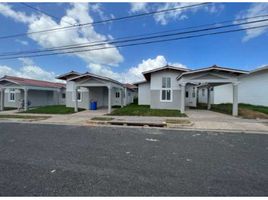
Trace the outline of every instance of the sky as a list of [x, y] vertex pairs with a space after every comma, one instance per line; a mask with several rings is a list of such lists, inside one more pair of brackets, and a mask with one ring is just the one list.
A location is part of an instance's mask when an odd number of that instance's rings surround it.
[[[167, 65], [192, 69], [196, 69], [215, 65], [246, 70], [251, 70], [268, 64], [268, 27], [248, 30], [239, 32], [180, 40], [129, 47], [117, 47], [113, 44], [104, 44], [109, 48], [96, 51], [80, 52], [68, 54], [29, 58], [18, 58], [10, 60], [4, 60], [0, 58], [0, 76], [11, 75], [50, 81], [56, 81], [55, 77], [73, 70], [81, 73], [90, 72], [109, 77], [119, 81], [132, 83], [143, 79], [142, 72]], [[180, 10], [124, 20], [87, 26], [66, 30], [26, 35], [19, 37], [4, 39], [0, 39], [0, 53], [24, 51], [51, 48], [60, 46], [110, 40], [122, 37], [139, 35], [213, 23], [220, 25], [222, 21], [238, 19], [268, 14], [268, 3], [213, 3], [189, 9]], [[29, 3], [27, 4], [54, 16], [53, 18], [19, 3], [0, 3], [0, 37], [20, 33], [34, 32], [52, 28], [58, 28], [78, 24], [98, 21], [177, 7], [191, 5], [191, 3], [141, 3]], [[253, 25], [240, 25], [240, 28], [245, 28]], [[268, 25], [268, 22], [262, 22], [257, 25]]]

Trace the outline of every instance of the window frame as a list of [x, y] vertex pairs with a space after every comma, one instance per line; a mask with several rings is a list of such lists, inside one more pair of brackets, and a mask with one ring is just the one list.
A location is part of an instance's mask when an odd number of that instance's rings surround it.
[[[9, 89], [8, 96], [8, 101], [11, 102], [15, 102], [16, 101], [16, 97], [15, 93], [16, 93], [15, 89]], [[11, 94], [13, 94], [14, 99], [11, 99]]]
[[[115, 98], [120, 98], [120, 92], [116, 91], [115, 94]], [[118, 95], [117, 96], [117, 94], [118, 94]]]
[[[83, 90], [79, 89], [78, 88], [77, 93], [80, 93], [80, 99], [77, 99], [78, 102], [81, 102], [82, 100], [82, 91]], [[75, 92], [74, 90], [72, 94], [74, 94], [72, 96], [72, 100], [75, 101]], [[77, 94], [77, 96], [78, 96], [78, 95]]]
[[[171, 83], [171, 77], [162, 77], [161, 87], [160, 94], [160, 102], [172, 102], [173, 100], [173, 95], [172, 97], [173, 92], [171, 88], [172, 88]], [[170, 99], [167, 99], [167, 96], [169, 90], [170, 92]], [[165, 91], [165, 93], [166, 99], [163, 99], [163, 91]], [[168, 88], [168, 79], [170, 84]], [[164, 85], [164, 79], [166, 83]]]

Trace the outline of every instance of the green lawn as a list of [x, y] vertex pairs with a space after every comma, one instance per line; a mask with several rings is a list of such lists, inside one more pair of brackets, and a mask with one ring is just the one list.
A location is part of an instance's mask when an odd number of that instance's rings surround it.
[[[239, 106], [239, 115], [246, 118], [268, 118], [268, 107], [263, 106], [259, 106], [247, 104], [240, 103]], [[224, 104], [212, 104], [211, 106], [211, 110], [214, 111], [232, 115], [232, 104], [230, 103], [226, 103]], [[208, 105], [204, 104], [200, 104], [199, 103], [198, 108], [202, 109], [206, 109]]]
[[41, 119], [39, 120], [43, 119], [47, 119], [50, 117], [48, 116], [40, 116], [24, 115], [10, 115], [12, 114], [8, 115], [9, 114], [2, 115], [1, 113], [0, 118], [1, 119]]
[[[47, 114], [69, 114], [74, 113], [74, 108], [67, 107], [64, 105], [50, 105], [52, 106], [47, 106], [39, 107], [31, 109], [27, 110], [29, 111], [25, 111], [22, 113], [30, 113]], [[79, 108], [78, 111], [80, 111], [85, 110]]]
[[180, 111], [176, 110], [170, 110], [154, 109], [150, 109], [150, 106], [144, 105], [131, 104], [121, 108], [119, 108], [115, 110], [110, 114], [109, 115], [128, 116], [155, 116], [174, 117], [183, 117], [187, 115], [180, 113]]

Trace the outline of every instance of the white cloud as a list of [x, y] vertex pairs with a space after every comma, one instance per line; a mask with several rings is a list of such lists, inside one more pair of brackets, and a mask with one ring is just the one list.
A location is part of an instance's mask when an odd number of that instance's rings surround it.
[[[236, 19], [247, 18], [268, 14], [268, 4], [266, 3], [254, 3], [246, 10], [241, 12], [237, 15]], [[268, 28], [268, 27], [264, 27], [262, 28], [247, 30], [245, 31], [246, 33], [247, 34], [243, 37], [242, 41], [245, 42], [249, 40], [257, 37], [267, 32]], [[259, 26], [268, 25], [268, 22], [266, 21], [262, 22], [253, 24], [241, 25], [242, 28], [246, 28], [250, 27]], [[266, 17], [261, 17], [254, 19], [249, 19], [242, 22], [247, 22], [252, 21], [266, 19]], [[241, 22], [240, 20], [239, 22]]]
[[[28, 32], [33, 32], [45, 30], [51, 28], [60, 28], [66, 26], [66, 22], [73, 24], [89, 23], [94, 21], [90, 14], [90, 7], [88, 3], [74, 3], [70, 4], [71, 8], [66, 11], [66, 15], [62, 17], [61, 21], [58, 23], [51, 18], [47, 16], [43, 15], [33, 15], [29, 16], [24, 13], [15, 11], [7, 4], [0, 3], [0, 8], [5, 7], [8, 11], [0, 12], [3, 16], [9, 17], [17, 21], [24, 23], [28, 25]], [[95, 41], [105, 40], [109, 37], [107, 36], [96, 32], [93, 26], [86, 26], [75, 29], [71, 29], [62, 31], [56, 31], [29, 35], [29, 37], [35, 41], [41, 46], [45, 48], [48, 48], [73, 44], [94, 42]], [[82, 59], [89, 64], [89, 66], [96, 64], [106, 66], [116, 66], [123, 61], [123, 57], [120, 53], [117, 48], [111, 48], [102, 50], [76, 53], [71, 54]], [[107, 43], [100, 47], [113, 47], [115, 46], [107, 44]], [[88, 50], [96, 47], [88, 47], [83, 50]], [[95, 11], [97, 9], [95, 5]]]
[[[224, 4], [213, 3], [212, 4], [199, 6], [190, 8], [188, 9], [179, 9], [167, 12], [158, 13], [153, 16], [155, 21], [161, 25], [165, 25], [171, 22], [172, 21], [176, 20], [178, 21], [188, 19], [189, 17], [188, 15], [191, 13], [195, 13], [198, 11], [202, 11], [207, 12], [212, 14], [216, 13], [220, 13], [224, 8]], [[134, 13], [157, 10], [157, 11], [175, 8], [180, 7], [191, 6], [189, 5], [198, 4], [195, 2], [191, 3], [185, 2], [179, 3], [173, 2], [168, 3], [131, 3], [131, 7], [130, 12]]]
[[35, 65], [33, 61], [29, 59], [21, 59], [22, 63], [22, 65], [19, 69], [15, 69], [9, 66], [4, 65], [0, 65], [0, 77], [2, 77], [6, 75], [21, 77], [34, 79], [41, 80], [50, 81], [63, 82], [54, 78], [57, 76], [54, 72], [48, 71], [47, 71], [36, 65]]
[[122, 73], [121, 77], [123, 82], [135, 82], [139, 81], [144, 80], [144, 78], [142, 74], [142, 72], [165, 66], [167, 65], [167, 64], [175, 67], [186, 68], [187, 68], [186, 66], [180, 63], [168, 63], [166, 59], [163, 55], [159, 55], [152, 59], [150, 58], [146, 60], [142, 60], [142, 62], [136, 66], [135, 67], [131, 67], [126, 73]]
[[148, 3], [144, 2], [134, 2], [136, 3], [131, 3], [130, 2], [131, 6], [130, 12], [133, 13], [139, 12], [143, 12], [147, 11], [147, 7]]

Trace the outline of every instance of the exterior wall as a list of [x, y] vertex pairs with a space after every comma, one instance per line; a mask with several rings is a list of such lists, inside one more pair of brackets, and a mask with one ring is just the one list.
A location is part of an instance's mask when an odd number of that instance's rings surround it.
[[127, 97], [126, 95], [127, 100], [127, 104], [130, 104], [134, 102], [134, 98], [137, 97], [137, 92], [135, 91], [129, 90], [128, 88], [127, 93]]
[[[233, 101], [233, 97], [232, 84], [227, 84], [223, 85], [214, 87], [214, 104], [227, 103], [232, 103]], [[238, 94], [240, 91], [240, 89], [238, 89]]]
[[139, 84], [138, 87], [138, 104], [141, 105], [150, 105], [151, 100], [149, 99], [151, 99], [150, 88], [150, 82], [146, 82], [146, 83]]
[[243, 78], [241, 77], [239, 81], [241, 82], [238, 86], [238, 97], [239, 103], [245, 103], [249, 104], [258, 105], [268, 106], [268, 70], [264, 70], [251, 74]]
[[[180, 75], [180, 72], [165, 70], [167, 71], [162, 71], [156, 72], [151, 74], [151, 80], [150, 87], [151, 93], [150, 91], [151, 96], [150, 101], [151, 108], [156, 109], [170, 109], [179, 110], [181, 102], [180, 97], [181, 93], [179, 85], [177, 82], [176, 78]], [[171, 77], [171, 88], [172, 92], [171, 97], [172, 95], [172, 101], [170, 102], [162, 102], [160, 97], [161, 93], [162, 85], [162, 77]]]
[[[28, 93], [28, 100], [31, 103], [29, 107], [33, 107], [51, 105], [56, 105], [60, 104], [60, 99], [58, 99], [62, 96], [56, 91], [35, 90], [30, 90], [29, 88]], [[9, 101], [9, 89], [5, 89], [4, 104], [5, 107], [12, 107], [17, 108], [19, 107], [21, 102], [24, 98], [24, 90], [18, 89], [15, 90], [15, 101]]]
[[161, 102], [160, 99], [160, 94], [161, 90], [151, 90], [150, 95], [151, 93], [151, 100], [150, 107], [153, 109], [162, 109], [179, 110], [180, 108], [180, 103], [181, 91], [179, 90], [174, 90], [172, 93], [172, 102]]

